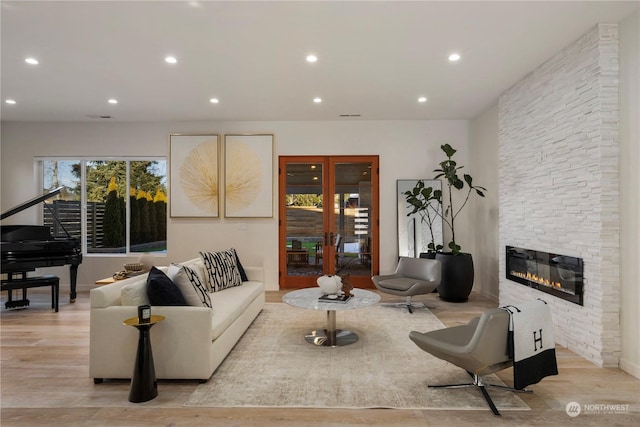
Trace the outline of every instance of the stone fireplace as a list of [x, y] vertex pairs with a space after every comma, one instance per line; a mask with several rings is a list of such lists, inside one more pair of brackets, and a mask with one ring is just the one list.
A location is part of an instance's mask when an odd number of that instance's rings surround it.
[[[506, 91], [499, 99], [499, 244], [501, 248], [499, 267], [499, 305], [516, 304], [539, 297], [551, 306], [556, 344], [566, 347], [599, 366], [617, 367], [620, 354], [619, 213], [618, 116], [618, 27], [614, 24], [599, 24]], [[507, 246], [514, 248], [532, 248], [536, 254], [521, 252], [522, 257], [529, 257], [536, 262], [550, 258], [538, 253], [565, 254], [580, 260], [582, 267], [582, 283], [566, 294], [570, 298], [556, 298], [561, 290], [537, 284], [525, 275], [526, 286], [512, 277], [508, 278], [507, 258], [510, 254]], [[558, 281], [550, 277], [539, 280]]]

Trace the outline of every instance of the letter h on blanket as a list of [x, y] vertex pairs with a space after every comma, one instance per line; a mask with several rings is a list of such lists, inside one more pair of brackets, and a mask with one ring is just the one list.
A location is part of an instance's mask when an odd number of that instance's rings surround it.
[[513, 361], [514, 385], [515, 389], [522, 389], [528, 385], [537, 383], [544, 377], [558, 374], [555, 349], [555, 344], [553, 336], [553, 326], [550, 307], [544, 300], [535, 300], [515, 306], [511, 305], [502, 307], [510, 313], [509, 334], [509, 348]]

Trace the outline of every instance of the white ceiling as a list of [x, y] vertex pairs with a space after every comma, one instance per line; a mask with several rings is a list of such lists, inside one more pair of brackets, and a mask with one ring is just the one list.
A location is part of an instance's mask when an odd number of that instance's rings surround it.
[[[395, 1], [377, 2], [344, 1], [254, 2], [174, 1], [170, 2], [60, 1], [1, 1], [1, 117], [3, 121], [89, 121], [276, 120], [339, 120], [341, 114], [360, 114], [362, 119], [469, 119], [496, 101], [502, 92], [599, 22], [616, 23], [638, 8], [638, 1], [464, 2]], [[463, 56], [459, 63], [450, 63], [446, 57], [455, 50]], [[164, 57], [170, 54], [179, 59], [176, 65], [165, 64]], [[320, 58], [314, 65], [304, 61], [309, 52]], [[41, 62], [35, 67], [24, 62], [31, 55]], [[429, 97], [425, 105], [417, 102], [418, 96]], [[111, 119], [90, 118], [89, 115], [108, 115]], [[117, 98], [118, 105], [107, 104], [108, 98]], [[322, 97], [323, 103], [313, 104], [313, 97]], [[5, 104], [7, 98], [15, 99], [16, 105]], [[219, 104], [210, 104], [211, 97], [219, 98]]]

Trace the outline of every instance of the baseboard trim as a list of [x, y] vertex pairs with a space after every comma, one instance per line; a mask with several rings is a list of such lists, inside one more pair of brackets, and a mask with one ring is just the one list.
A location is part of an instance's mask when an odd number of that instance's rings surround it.
[[619, 361], [619, 368], [625, 372], [639, 379], [640, 379], [640, 366], [636, 365], [629, 361], [622, 358], [620, 358]]

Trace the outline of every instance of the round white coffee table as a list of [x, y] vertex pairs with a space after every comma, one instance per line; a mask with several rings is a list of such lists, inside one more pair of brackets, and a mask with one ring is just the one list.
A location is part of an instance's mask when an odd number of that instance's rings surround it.
[[348, 345], [358, 341], [358, 335], [351, 331], [336, 329], [336, 311], [356, 309], [368, 307], [379, 302], [380, 296], [376, 293], [371, 291], [360, 289], [354, 289], [350, 292], [354, 295], [347, 302], [323, 302], [318, 300], [323, 294], [320, 288], [307, 288], [289, 292], [283, 296], [283, 301], [289, 305], [301, 308], [327, 311], [327, 325], [326, 329], [320, 329], [312, 331], [305, 336], [306, 341], [317, 346], [331, 346], [331, 347]]

